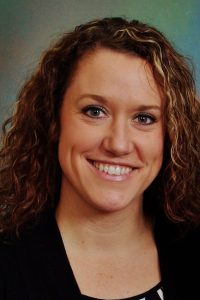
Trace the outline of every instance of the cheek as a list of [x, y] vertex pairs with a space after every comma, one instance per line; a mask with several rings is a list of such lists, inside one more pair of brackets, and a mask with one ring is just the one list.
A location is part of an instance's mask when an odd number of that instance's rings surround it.
[[161, 166], [163, 158], [164, 144], [164, 137], [162, 133], [161, 133], [157, 135], [156, 135], [154, 139], [152, 141], [150, 146], [152, 157], [151, 155], [152, 160], [158, 161], [158, 162]]
[[91, 127], [83, 125], [79, 126], [75, 124], [70, 124], [67, 128], [63, 128], [61, 131], [60, 139], [59, 144], [59, 155], [63, 155], [72, 157], [75, 153], [78, 154], [84, 153], [84, 152], [92, 150], [93, 148], [98, 146], [101, 142], [102, 137], [99, 133], [99, 131], [94, 128], [92, 130]]
[[164, 136], [162, 132], [158, 132], [144, 137], [142, 140], [141, 137], [138, 141], [138, 147], [140, 155], [142, 160], [150, 163], [158, 162], [159, 166], [160, 165], [162, 164], [164, 145]]

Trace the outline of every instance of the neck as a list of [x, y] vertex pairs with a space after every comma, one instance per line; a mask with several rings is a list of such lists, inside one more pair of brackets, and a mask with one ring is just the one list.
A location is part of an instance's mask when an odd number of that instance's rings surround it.
[[110, 249], [111, 253], [115, 251], [124, 251], [127, 249], [131, 250], [136, 249], [145, 243], [152, 242], [153, 236], [151, 222], [145, 218], [142, 208], [142, 204], [137, 206], [133, 204], [120, 211], [108, 212], [103, 212], [88, 205], [82, 201], [76, 201], [68, 196], [63, 196], [61, 192], [61, 197], [56, 212], [56, 219], [65, 245], [70, 241], [76, 248], [89, 249], [108, 252]]

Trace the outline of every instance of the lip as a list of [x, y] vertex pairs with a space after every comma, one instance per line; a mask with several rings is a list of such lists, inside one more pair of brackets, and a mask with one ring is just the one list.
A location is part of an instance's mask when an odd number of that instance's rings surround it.
[[128, 167], [133, 169], [137, 169], [140, 167], [126, 162], [120, 161], [113, 161], [99, 160], [91, 159], [87, 159], [90, 164], [93, 164], [93, 162], [96, 162], [100, 164], [104, 164], [123, 167]]
[[[93, 172], [102, 178], [109, 181], [118, 182], [122, 182], [130, 178], [132, 175], [138, 168], [134, 167], [129, 164], [125, 163], [113, 162], [104, 161], [87, 159], [89, 165]], [[111, 175], [107, 173], [101, 171], [95, 167], [93, 163], [94, 161], [99, 163], [111, 165], [117, 165], [119, 166], [132, 168], [132, 170], [131, 172], [127, 174], [117, 175]]]

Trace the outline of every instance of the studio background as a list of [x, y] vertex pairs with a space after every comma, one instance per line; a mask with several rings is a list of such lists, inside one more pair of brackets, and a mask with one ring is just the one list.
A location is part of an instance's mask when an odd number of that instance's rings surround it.
[[6, 117], [7, 118], [13, 109], [13, 105], [20, 87], [35, 67], [41, 54], [60, 33], [71, 30], [74, 26], [96, 18], [120, 16], [130, 19], [137, 19], [155, 26], [164, 33], [176, 49], [192, 60], [195, 70], [195, 77], [197, 85], [198, 95], [200, 93], [200, 1], [198, 0], [92, 0], [0, 0], [0, 103], [0, 125]]

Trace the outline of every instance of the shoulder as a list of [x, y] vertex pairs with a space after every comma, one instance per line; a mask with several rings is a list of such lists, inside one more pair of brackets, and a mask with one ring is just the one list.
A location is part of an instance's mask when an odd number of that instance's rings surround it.
[[[14, 271], [14, 269], [19, 269], [24, 261], [34, 256], [34, 252], [39, 248], [41, 249], [41, 244], [43, 241], [43, 237], [51, 234], [48, 227], [51, 227], [45, 219], [38, 219], [37, 221], [24, 227], [19, 233], [18, 235], [14, 233], [4, 234], [0, 233], [0, 266], [4, 271], [6, 273], [12, 274]], [[12, 268], [12, 273], [10, 272]], [[50, 219], [49, 222], [50, 224]]]
[[[200, 267], [200, 227], [193, 229], [185, 231], [180, 231], [175, 224], [169, 224], [169, 226], [165, 227], [163, 231], [159, 228], [159, 234], [157, 238], [158, 251], [159, 255], [160, 262], [161, 274], [163, 281], [165, 292], [169, 297], [169, 299], [192, 299], [198, 298], [199, 292], [199, 285], [200, 281], [198, 276], [195, 275], [198, 274]], [[171, 294], [173, 291], [176, 296], [177, 297], [173, 298]]]
[[0, 266], [2, 269], [5, 264], [6, 266], [6, 267], [10, 264], [12, 264], [12, 259], [15, 255], [16, 250], [18, 243], [17, 239], [13, 240], [12, 238], [9, 238], [3, 234], [1, 234], [0, 237]]
[[[183, 247], [188, 249], [192, 249], [193, 245], [200, 241], [200, 224], [196, 227], [190, 227], [186, 225], [177, 223], [173, 223], [168, 219], [167, 219], [165, 215], [162, 211], [159, 216], [156, 217], [155, 222], [155, 238], [158, 245], [158, 247], [170, 247], [175, 249], [176, 248]], [[199, 247], [200, 243], [198, 243], [198, 247]]]
[[[193, 253], [193, 257], [197, 252], [199, 257], [200, 245], [200, 227], [196, 227], [198, 228], [191, 229], [185, 232], [183, 231], [180, 235], [175, 238], [172, 244], [172, 248], [175, 249], [179, 250], [182, 249], [181, 253], [186, 254]], [[180, 253], [179, 254], [180, 256]]]
[[[19, 261], [17, 257], [17, 247], [18, 243], [17, 241], [13, 241], [1, 234], [0, 239], [0, 299], [15, 299], [14, 292], [16, 289], [20, 288], [22, 282], [20, 279], [19, 265], [20, 265]], [[9, 286], [9, 289], [6, 288]]]
[[168, 256], [177, 260], [185, 259], [185, 261], [193, 260], [195, 259], [200, 262], [200, 255], [199, 257], [200, 249], [200, 226], [193, 228], [188, 229], [176, 224], [172, 223], [168, 221], [163, 224], [157, 224], [156, 233], [156, 240], [158, 248]]
[[4, 258], [8, 257], [12, 254], [16, 259], [21, 254], [17, 252], [22, 252], [28, 248], [30, 249], [26, 251], [30, 251], [38, 246], [40, 248], [43, 243], [47, 240], [51, 239], [56, 236], [57, 232], [57, 228], [55, 219], [53, 215], [46, 214], [41, 216], [37, 219], [23, 227], [19, 233], [19, 234], [12, 233], [8, 234], [0, 234], [0, 253], [1, 255], [0, 260], [2, 260], [1, 257]]
[[196, 241], [200, 240], [200, 226], [197, 227], [192, 230], [188, 231], [188, 232], [185, 236], [183, 240], [183, 241], [187, 243], [187, 242], [192, 243], [196, 242]]
[[24, 234], [20, 235], [19, 237], [14, 234], [5, 234], [1, 234], [0, 239], [0, 267], [1, 279], [4, 278], [4, 280], [8, 281], [12, 281], [17, 280], [19, 273], [20, 273], [21, 261], [23, 258], [24, 254], [24, 250], [22, 250], [25, 246], [26, 248], [26, 239]]
[[48, 281], [49, 271], [48, 266], [52, 257], [51, 250], [52, 247], [51, 242], [56, 244], [57, 234], [54, 218], [48, 218], [44, 217], [37, 222], [23, 229], [18, 236], [13, 235], [5, 238], [5, 234], [0, 236], [0, 299], [30, 299], [42, 299], [46, 299], [43, 294], [45, 291], [43, 287], [45, 280]]
[[176, 241], [175, 246], [174, 244], [176, 251], [176, 256], [182, 258], [180, 259], [184, 259], [186, 264], [188, 263], [189, 266], [188, 267], [193, 265], [193, 270], [198, 267], [199, 269], [200, 265], [200, 227], [191, 230], [181, 238], [180, 239]]

